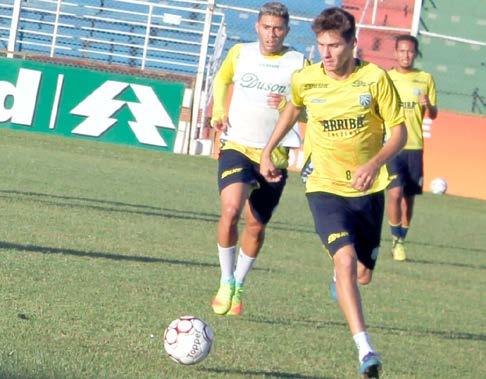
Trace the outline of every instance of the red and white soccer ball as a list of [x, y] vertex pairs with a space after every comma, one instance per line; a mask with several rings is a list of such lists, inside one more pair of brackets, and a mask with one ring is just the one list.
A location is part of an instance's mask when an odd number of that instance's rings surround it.
[[440, 194], [440, 195], [444, 194], [447, 190], [447, 182], [442, 178], [436, 178], [431, 181], [430, 188], [431, 192], [435, 194]]
[[164, 347], [169, 357], [178, 363], [186, 365], [196, 364], [206, 358], [210, 351], [213, 342], [214, 336], [212, 329], [202, 320], [193, 316], [183, 316], [172, 321], [166, 329], [164, 335]]

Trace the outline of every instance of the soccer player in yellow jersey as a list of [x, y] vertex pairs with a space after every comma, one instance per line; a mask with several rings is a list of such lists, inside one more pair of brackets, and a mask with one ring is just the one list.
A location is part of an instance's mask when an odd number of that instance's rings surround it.
[[388, 188], [387, 212], [392, 236], [392, 256], [397, 261], [406, 261], [406, 255], [404, 241], [412, 219], [415, 195], [421, 194], [423, 186], [423, 142], [422, 123], [425, 115], [432, 119], [436, 118], [438, 113], [436, 99], [436, 87], [432, 77], [429, 73], [413, 68], [414, 62], [417, 55], [419, 46], [418, 41], [415, 37], [408, 35], [401, 35], [396, 38], [395, 49], [395, 55], [398, 66], [388, 72], [399, 94], [404, 112], [408, 135], [408, 140], [403, 150], [388, 163], [388, 169], [394, 178]]
[[[261, 173], [270, 183], [281, 180], [282, 175], [271, 159], [271, 152], [295, 121], [302, 109], [306, 108], [308, 121], [304, 143], [304, 150], [313, 168], [306, 181], [306, 193], [317, 233], [333, 260], [336, 279], [337, 300], [350, 329], [358, 350], [360, 373], [366, 377], [378, 377], [382, 362], [371, 344], [365, 325], [358, 284], [369, 284], [378, 254], [384, 210], [384, 191], [389, 182], [386, 164], [406, 143], [406, 129], [398, 95], [387, 73], [376, 65], [355, 59], [352, 54], [356, 44], [354, 16], [340, 8], [330, 8], [325, 10], [314, 20], [312, 28], [315, 33], [321, 62], [308, 66], [293, 74], [291, 85], [291, 100], [281, 114], [267, 145], [262, 152], [260, 167]], [[385, 125], [389, 126], [390, 136], [384, 143]]]
[[[274, 126], [290, 92], [290, 79], [293, 72], [303, 67], [305, 60], [303, 54], [285, 46], [284, 40], [289, 31], [289, 12], [283, 4], [276, 2], [269, 2], [261, 7], [255, 27], [258, 37], [258, 42], [235, 45], [228, 53], [215, 79], [213, 94], [214, 103], [211, 123], [216, 130], [222, 132], [222, 144], [219, 158], [218, 179], [220, 195], [221, 213], [217, 229], [218, 252], [221, 271], [220, 285], [217, 293], [212, 302], [214, 312], [221, 315], [240, 315], [243, 309], [242, 298], [244, 283], [264, 242], [265, 227], [278, 203], [286, 181], [289, 147], [300, 147], [300, 136], [293, 131], [287, 135], [283, 145], [276, 148], [273, 153], [274, 162], [283, 170], [283, 179], [277, 183], [268, 183], [259, 173], [259, 164], [261, 152], [273, 130]], [[240, 248], [236, 264], [236, 246], [238, 242], [238, 222], [242, 213], [245, 221], [239, 242]], [[228, 86], [234, 85], [228, 114], [226, 108]]]

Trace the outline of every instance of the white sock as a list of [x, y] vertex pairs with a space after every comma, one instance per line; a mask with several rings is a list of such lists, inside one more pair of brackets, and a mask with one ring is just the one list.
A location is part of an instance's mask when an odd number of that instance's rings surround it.
[[234, 281], [233, 273], [235, 265], [235, 250], [236, 250], [235, 246], [227, 247], [223, 247], [218, 244], [217, 247], [218, 247], [219, 259], [221, 271], [221, 283], [228, 283]]
[[256, 258], [250, 257], [244, 253], [242, 249], [239, 250], [238, 260], [236, 266], [235, 272], [234, 273], [235, 281], [237, 285], [243, 285], [246, 277], [251, 270]]
[[362, 360], [369, 352], [374, 352], [374, 350], [372, 346], [371, 345], [370, 339], [368, 334], [365, 330], [354, 335], [353, 338], [358, 349], [360, 363]]

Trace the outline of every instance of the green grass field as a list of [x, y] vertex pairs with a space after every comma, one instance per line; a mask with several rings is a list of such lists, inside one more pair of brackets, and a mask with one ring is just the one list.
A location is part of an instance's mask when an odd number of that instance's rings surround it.
[[[293, 173], [280, 206], [270, 224], [264, 249], [247, 283], [245, 314], [238, 318], [216, 317], [208, 305], [219, 281], [219, 272], [214, 232], [219, 210], [215, 177], [216, 161], [205, 157], [187, 157], [29, 133], [0, 130], [0, 252], [0, 377], [22, 378], [357, 378], [357, 358], [354, 344], [336, 304], [328, 297], [327, 284], [332, 272], [331, 260], [321, 252], [299, 178]], [[486, 201], [426, 194], [417, 199], [415, 219], [409, 235], [409, 262], [397, 263], [390, 258], [388, 230], [384, 229], [382, 248], [373, 283], [361, 290], [372, 341], [383, 357], [385, 378], [486, 378], [486, 298]], [[162, 333], [172, 319], [190, 313], [207, 321], [215, 331], [215, 342], [210, 356], [198, 365], [187, 367], [176, 365], [163, 352]]]

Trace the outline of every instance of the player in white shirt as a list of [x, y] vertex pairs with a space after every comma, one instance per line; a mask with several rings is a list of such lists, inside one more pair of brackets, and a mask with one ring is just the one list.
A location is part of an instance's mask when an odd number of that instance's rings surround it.
[[[285, 107], [290, 91], [290, 81], [292, 73], [305, 65], [304, 55], [284, 45], [284, 40], [289, 31], [289, 16], [287, 8], [279, 2], [269, 2], [261, 7], [255, 27], [259, 42], [238, 44], [231, 48], [215, 79], [213, 94], [214, 103], [211, 123], [214, 129], [222, 133], [222, 144], [219, 157], [218, 180], [220, 195], [221, 213], [217, 228], [217, 238], [219, 258], [221, 270], [220, 287], [212, 302], [214, 312], [221, 315], [240, 315], [243, 308], [242, 301], [243, 285], [264, 242], [265, 227], [278, 203], [286, 181], [286, 169], [288, 162], [289, 147], [298, 147], [301, 139], [295, 130], [291, 131], [284, 142], [273, 153], [273, 158], [276, 165], [285, 172], [279, 183], [269, 183], [259, 174], [259, 165], [262, 148], [266, 145], [281, 110]], [[226, 111], [227, 95], [230, 85], [234, 85], [229, 112]], [[242, 212], [245, 222], [240, 238], [238, 234], [238, 223]], [[236, 264], [236, 248], [239, 241], [239, 252]]]

